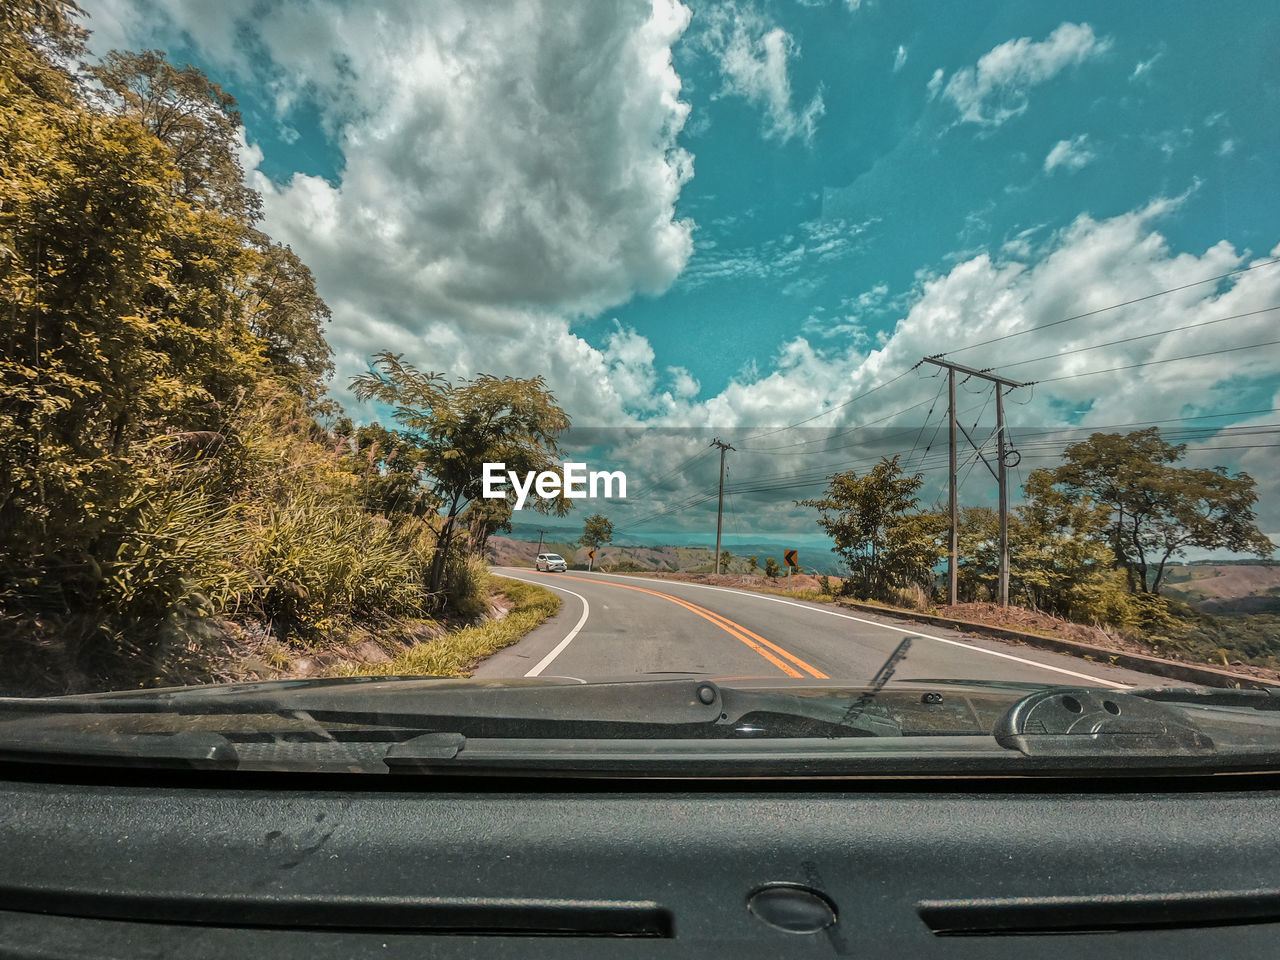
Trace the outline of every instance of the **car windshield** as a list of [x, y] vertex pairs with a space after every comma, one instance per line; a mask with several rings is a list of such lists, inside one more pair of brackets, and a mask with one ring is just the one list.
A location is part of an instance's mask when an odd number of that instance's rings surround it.
[[870, 0], [522, 0], [347, 4], [336, 0], [6, 0], [0, 24], [0, 761], [393, 772], [450, 769], [652, 773], [1084, 773], [1102, 766], [1268, 768], [1280, 753], [1270, 691], [1280, 686], [1280, 439], [1280, 79], [1275, 50], [1280, 8], [1255, 0], [1148, 10], [1129, 4], [985, 0], [932, 10]]

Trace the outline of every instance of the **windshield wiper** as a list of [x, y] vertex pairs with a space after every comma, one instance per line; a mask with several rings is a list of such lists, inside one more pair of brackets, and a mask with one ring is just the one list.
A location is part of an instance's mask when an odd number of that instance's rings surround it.
[[107, 761], [113, 766], [188, 769], [233, 769], [238, 766], [239, 757], [233, 743], [226, 737], [218, 733], [188, 732], [169, 734], [109, 734], [62, 731], [44, 733], [38, 732], [6, 734], [0, 742], [0, 761], [34, 763], [101, 765]]
[[1270, 687], [1262, 690], [1252, 689], [1232, 689], [1197, 687], [1179, 688], [1178, 687], [1126, 691], [1129, 695], [1141, 697], [1146, 700], [1171, 703], [1183, 706], [1244, 707], [1259, 710], [1280, 710], [1280, 687]]

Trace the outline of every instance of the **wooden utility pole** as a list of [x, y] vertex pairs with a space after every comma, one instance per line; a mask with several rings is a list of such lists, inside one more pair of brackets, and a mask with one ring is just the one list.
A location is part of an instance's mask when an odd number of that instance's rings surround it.
[[1007, 480], [1006, 451], [1003, 398], [1004, 386], [997, 383], [994, 388], [996, 395], [998, 478], [999, 547], [1000, 551], [999, 570], [999, 606], [1008, 606], [1009, 568]]
[[950, 525], [948, 567], [948, 604], [955, 605], [958, 600], [958, 521], [957, 457], [955, 371], [948, 369], [949, 471], [949, 521]]
[[539, 539], [537, 551], [538, 554], [542, 553], [543, 539], [544, 536], [547, 531], [543, 529], [539, 528], [538, 531], [539, 535]]
[[[998, 483], [998, 499], [1000, 551], [998, 601], [1001, 606], [1007, 606], [1009, 573], [1008, 536], [1007, 460], [1012, 453], [1007, 444], [1004, 421], [1003, 395], [1005, 388], [1017, 388], [1028, 384], [1002, 378], [984, 371], [928, 356], [923, 361], [948, 370], [949, 397], [948, 401], [949, 439], [950, 537], [948, 577], [948, 600], [953, 604], [957, 602], [958, 529], [957, 450], [957, 432], [955, 390], [955, 376], [957, 372], [993, 383], [996, 391], [997, 432], [998, 440], [998, 469], [992, 472]], [[981, 457], [980, 451], [966, 431], [960, 428]], [[989, 471], [991, 466], [982, 458]]]
[[720, 441], [716, 438], [712, 441], [711, 445], [720, 448], [720, 468], [715, 555], [715, 571], [718, 576], [721, 571], [721, 545], [724, 481], [725, 457], [726, 451], [734, 449], [731, 445]]

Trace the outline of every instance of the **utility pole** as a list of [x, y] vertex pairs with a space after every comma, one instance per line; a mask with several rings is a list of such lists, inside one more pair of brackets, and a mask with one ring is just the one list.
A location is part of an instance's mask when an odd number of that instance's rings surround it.
[[549, 531], [539, 528], [538, 531], [539, 535], [539, 539], [537, 551], [539, 554], [542, 552], [543, 540], [544, 534]]
[[958, 600], [958, 525], [959, 521], [957, 479], [957, 439], [955, 379], [955, 371], [950, 368], [947, 372], [948, 380], [949, 459], [949, 515], [950, 521], [948, 567], [948, 604], [955, 605]]
[[713, 440], [710, 445], [720, 448], [720, 469], [717, 517], [717, 527], [715, 553], [715, 571], [718, 576], [721, 571], [721, 544], [724, 483], [725, 455], [727, 450], [735, 449], [730, 445], [717, 439]]
[[1003, 607], [1008, 605], [1009, 569], [1007, 484], [1006, 449], [1003, 400], [1004, 388], [1001, 384], [995, 384], [996, 399], [998, 476], [999, 547], [1000, 551], [999, 570], [999, 604]]
[[1008, 606], [1008, 525], [1007, 460], [1017, 452], [1008, 448], [1005, 432], [1003, 402], [1003, 390], [1026, 386], [1027, 384], [1002, 378], [985, 371], [927, 356], [923, 361], [948, 370], [949, 397], [948, 402], [949, 436], [950, 535], [948, 577], [948, 599], [951, 604], [957, 603], [958, 530], [957, 449], [957, 432], [955, 390], [955, 376], [957, 372], [993, 383], [996, 391], [997, 432], [998, 442], [998, 469], [993, 471], [964, 427], [960, 429], [996, 479], [999, 491], [998, 498], [1000, 552], [998, 600], [1000, 606]]

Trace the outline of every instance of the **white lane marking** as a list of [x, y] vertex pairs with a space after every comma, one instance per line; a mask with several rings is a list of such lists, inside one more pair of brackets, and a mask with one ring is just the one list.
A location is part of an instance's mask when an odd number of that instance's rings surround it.
[[[881, 628], [894, 632], [921, 637], [974, 652], [1012, 661], [1049, 671], [1121, 689], [1129, 689], [1131, 685], [1109, 680], [996, 651], [989, 650], [956, 640], [940, 637], [914, 630], [883, 624], [863, 618], [836, 612], [819, 607], [751, 591], [678, 581], [659, 580], [660, 583], [732, 593], [739, 596], [747, 596], [792, 606]], [[655, 579], [597, 572], [597, 576], [624, 579], [631, 579], [653, 583]]]
[[534, 581], [499, 573], [498, 575], [506, 578], [536, 585], [570, 594], [581, 601], [583, 608], [582, 614], [577, 623], [561, 641], [540, 661], [523, 676], [527, 677], [538, 677], [573, 640], [585, 624], [590, 612], [589, 604], [586, 598], [577, 592], [558, 586], [554, 586], [542, 581]]

